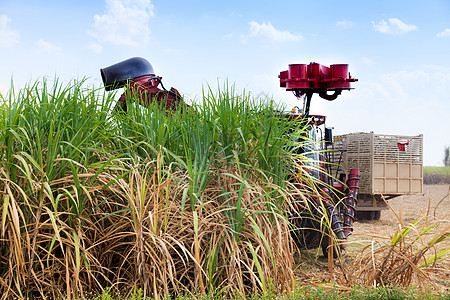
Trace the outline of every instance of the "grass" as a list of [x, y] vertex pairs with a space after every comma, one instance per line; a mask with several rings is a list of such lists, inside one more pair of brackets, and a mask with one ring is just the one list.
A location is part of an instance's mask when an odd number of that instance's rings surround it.
[[441, 175], [450, 176], [450, 166], [445, 167], [441, 167], [425, 166], [424, 169], [424, 175], [433, 174], [437, 174]]
[[288, 297], [285, 299], [324, 299], [328, 300], [339, 299], [352, 299], [356, 300], [361, 299], [387, 299], [391, 300], [398, 299], [398, 300], [405, 299], [447, 299], [449, 293], [435, 294], [423, 290], [421, 291], [414, 288], [406, 289], [402, 289], [394, 287], [381, 287], [372, 289], [357, 287], [345, 290], [339, 289], [338, 287], [324, 288], [318, 287], [320, 288], [308, 288], [304, 289], [299, 293], [293, 297]]
[[[331, 285], [324, 286], [312, 287], [305, 287], [297, 286], [291, 294], [287, 295], [280, 295], [270, 294], [263, 297], [264, 299], [271, 300], [271, 299], [278, 300], [302, 299], [309, 300], [338, 300], [342, 299], [355, 300], [404, 300], [417, 299], [442, 300], [450, 298], [450, 292], [436, 293], [430, 290], [420, 290], [414, 287], [405, 289], [396, 287], [389, 287], [367, 288], [358, 286], [351, 288], [344, 288]], [[135, 300], [141, 300], [150, 299], [144, 297], [142, 290], [135, 290], [126, 298], [122, 296], [113, 294], [107, 289], [99, 296], [87, 297], [88, 300], [120, 300], [124, 299]], [[197, 299], [201, 300], [216, 299], [210, 296], [199, 297], [185, 296], [181, 296], [175, 299], [182, 300], [188, 300]], [[261, 295], [253, 295], [247, 299], [261, 299]], [[238, 295], [235, 299], [241, 299]]]
[[358, 285], [370, 288], [395, 286], [406, 288], [413, 286], [424, 289], [431, 287], [438, 290], [448, 287], [448, 268], [450, 227], [446, 213], [443, 218], [436, 215], [436, 211], [440, 211], [444, 201], [448, 200], [450, 194], [446, 194], [432, 210], [429, 203], [425, 211], [411, 221], [407, 221], [399, 214], [394, 211], [397, 221], [397, 230], [388, 236], [379, 236], [368, 239], [360, 239], [349, 245], [354, 248], [359, 247], [354, 256], [343, 267], [345, 276], [337, 280], [343, 285], [350, 286]]
[[89, 291], [110, 288], [112, 292], [141, 288], [144, 295], [156, 298], [179, 294], [187, 290], [200, 295], [226, 296], [237, 293], [243, 296], [268, 291], [269, 282], [279, 292], [292, 289], [295, 283], [293, 271], [293, 245], [285, 210], [290, 201], [303, 192], [292, 186], [287, 179], [291, 171], [287, 166], [290, 161], [302, 159], [289, 154], [290, 141], [284, 134], [293, 125], [283, 121], [273, 112], [280, 109], [272, 103], [261, 104], [246, 94], [237, 94], [232, 87], [226, 86], [217, 91], [205, 90], [202, 103], [170, 114], [155, 103], [146, 108], [134, 104], [134, 99], [128, 99], [128, 115], [111, 113], [115, 103], [113, 96], [76, 81], [63, 85], [57, 81], [51, 86], [43, 80], [16, 91], [12, 88], [2, 99], [0, 125], [0, 196], [1, 202], [0, 269], [0, 298], [49, 297], [82, 298]]
[[[310, 206], [321, 224], [327, 226], [327, 214], [321, 214], [320, 199], [314, 181], [302, 167], [306, 165], [303, 157], [290, 152], [295, 143], [285, 135], [297, 124], [282, 120], [273, 112], [281, 109], [272, 102], [260, 103], [245, 93], [238, 93], [230, 86], [219, 87], [216, 92], [205, 88], [202, 105], [194, 105], [169, 113], [155, 102], [145, 108], [135, 104], [135, 99], [128, 98], [128, 114], [113, 113], [114, 96], [77, 81], [64, 85], [57, 81], [51, 86], [45, 80], [27, 86], [17, 92], [13, 87], [1, 100], [0, 113], [0, 299], [36, 297], [73, 299], [89, 297], [92, 290], [103, 294], [104, 300], [126, 290], [124, 297], [147, 298], [189, 297], [218, 298], [263, 296], [268, 298], [302, 291], [308, 300], [308, 293], [321, 296], [322, 290], [299, 290], [294, 270], [296, 247], [291, 234], [292, 226], [287, 214], [293, 210], [292, 202], [299, 199]], [[404, 251], [407, 240], [416, 230], [402, 231], [411, 227], [403, 226], [397, 244]], [[432, 228], [422, 227], [418, 231], [426, 234]], [[437, 235], [431, 246], [441, 241], [442, 235]], [[291, 183], [293, 177], [300, 185]], [[384, 252], [379, 250], [381, 260]]]
[[426, 166], [423, 168], [424, 184], [450, 184], [450, 166], [448, 167], [438, 167]]

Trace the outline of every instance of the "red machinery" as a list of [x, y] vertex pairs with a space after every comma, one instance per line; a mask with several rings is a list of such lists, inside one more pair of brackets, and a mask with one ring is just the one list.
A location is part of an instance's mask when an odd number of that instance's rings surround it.
[[[280, 86], [285, 88], [289, 91], [294, 91], [302, 93], [300, 94], [315, 93], [319, 93], [319, 96], [327, 100], [334, 100], [344, 89], [348, 90], [352, 89], [349, 84], [358, 80], [352, 77], [348, 71], [348, 64], [336, 64], [329, 67], [324, 66], [317, 63], [310, 63], [309, 65], [303, 64], [290, 64], [288, 70], [280, 72]], [[328, 95], [326, 91], [335, 91], [334, 95]]]
[[[351, 90], [350, 83], [358, 80], [350, 77], [347, 64], [338, 64], [328, 67], [315, 63], [308, 64], [289, 64], [289, 69], [280, 73], [280, 86], [285, 88], [289, 91], [293, 91], [297, 98], [304, 96], [304, 107], [301, 114], [290, 114], [289, 119], [293, 118], [301, 124], [307, 124], [310, 136], [317, 137], [316, 132], [319, 127], [325, 123], [325, 116], [309, 116], [309, 110], [311, 99], [314, 93], [327, 100], [334, 100], [341, 94], [342, 90]], [[147, 105], [154, 100], [163, 105], [169, 110], [175, 110], [181, 108], [182, 98], [176, 89], [166, 90], [161, 82], [161, 77], [156, 76], [152, 66], [146, 59], [134, 57], [110, 66], [100, 70], [103, 82], [107, 91], [127, 86], [127, 91], [123, 93], [118, 102], [116, 109], [120, 111], [127, 111], [127, 99], [137, 99], [141, 105]], [[346, 187], [329, 176], [330, 172], [323, 172], [316, 177], [323, 183], [319, 187], [322, 192], [322, 203], [325, 208], [331, 221], [331, 227], [339, 240], [345, 240], [352, 232], [359, 179], [359, 170], [350, 170], [348, 178], [344, 209], [339, 213], [337, 207], [344, 202], [336, 197], [337, 193], [331, 191], [332, 187], [343, 192]], [[331, 129], [325, 129], [325, 139], [328, 143], [316, 143], [320, 141], [311, 139], [313, 145], [322, 144], [327, 145], [332, 142]], [[341, 182], [345, 182], [345, 178], [341, 178]], [[162, 89], [157, 86], [161, 85]], [[332, 94], [328, 94], [331, 90]]]
[[[162, 105], [169, 111], [173, 111], [182, 107], [182, 96], [174, 87], [167, 91], [162, 83], [162, 77], [156, 76], [152, 65], [146, 59], [139, 57], [134, 57], [104, 68], [100, 69], [100, 71], [106, 91], [117, 89], [123, 87], [127, 87], [127, 89], [121, 96], [115, 109], [117, 111], [127, 112], [127, 99], [136, 99], [141, 105], [148, 106], [153, 100]], [[161, 85], [162, 90], [157, 86]]]
[[[290, 64], [288, 70], [280, 72], [279, 78], [281, 87], [289, 91], [293, 91], [294, 95], [299, 99], [303, 96], [303, 110], [299, 113], [291, 114], [291, 119], [293, 118], [307, 127], [305, 132], [310, 138], [318, 135], [309, 133], [311, 131], [318, 131], [319, 126], [325, 123], [325, 116], [310, 116], [309, 113], [312, 96], [315, 92], [322, 98], [330, 101], [335, 99], [341, 94], [342, 90], [351, 90], [351, 83], [358, 80], [350, 76], [347, 64], [336, 64], [329, 67], [324, 66], [317, 63], [310, 63], [309, 65], [303, 64]], [[344, 240], [352, 233], [357, 197], [359, 182], [359, 171], [355, 169], [350, 170], [348, 176], [341, 174], [339, 180], [331, 176], [329, 153], [327, 150], [328, 145], [332, 144], [332, 135], [331, 128], [325, 128], [325, 137], [321, 137], [311, 142], [323, 148], [319, 150], [321, 161], [317, 161], [317, 165], [322, 165], [323, 171], [317, 177], [320, 183], [319, 188], [322, 192], [322, 203], [326, 210], [331, 223], [331, 227], [336, 236], [340, 240]], [[323, 243], [327, 245], [326, 238]], [[342, 184], [347, 179], [346, 185]], [[317, 120], [323, 120], [323, 122], [317, 122]], [[344, 206], [339, 210], [337, 207]], [[320, 143], [320, 141], [325, 141], [325, 143]]]
[[[317, 63], [310, 63], [309, 65], [303, 64], [290, 64], [288, 70], [280, 72], [280, 86], [289, 91], [293, 91], [297, 98], [306, 95], [305, 110], [302, 112], [307, 115], [309, 114], [309, 107], [312, 95], [317, 92], [320, 97], [329, 101], [334, 100], [341, 94], [342, 90], [351, 90], [350, 83], [358, 80], [352, 77], [348, 71], [348, 64], [336, 64], [329, 67], [324, 66]], [[328, 91], [333, 91], [333, 94], [328, 94]]]

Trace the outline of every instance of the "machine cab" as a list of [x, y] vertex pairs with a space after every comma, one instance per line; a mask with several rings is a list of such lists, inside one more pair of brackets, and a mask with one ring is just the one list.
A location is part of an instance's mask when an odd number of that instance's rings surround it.
[[331, 128], [323, 129], [325, 123], [326, 117], [321, 115], [310, 115], [305, 119], [301, 114], [295, 113], [284, 114], [286, 120], [295, 121], [296, 126], [289, 131], [290, 138], [294, 143], [291, 151], [297, 154], [301, 155], [305, 158], [304, 163], [309, 174], [318, 179], [323, 180], [323, 165], [324, 157], [322, 152], [326, 149], [326, 138], [331, 137]]

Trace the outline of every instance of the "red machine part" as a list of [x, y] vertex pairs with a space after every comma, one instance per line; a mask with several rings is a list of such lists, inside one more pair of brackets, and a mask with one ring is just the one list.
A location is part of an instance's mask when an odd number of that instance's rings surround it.
[[346, 203], [345, 201], [346, 207], [344, 213], [344, 220], [345, 236], [347, 237], [352, 234], [353, 230], [353, 226], [357, 201], [357, 196], [359, 187], [360, 177], [360, 171], [356, 169], [351, 169], [349, 172], [347, 184], [348, 187]]
[[[348, 64], [335, 64], [327, 67], [317, 63], [310, 63], [309, 65], [303, 64], [290, 64], [288, 70], [280, 72], [279, 78], [281, 87], [285, 88], [289, 91], [295, 91], [300, 95], [311, 93], [318, 93], [319, 96], [327, 100], [335, 100], [342, 90], [348, 90], [352, 89], [350, 84], [358, 79], [352, 78], [348, 70]], [[336, 93], [329, 95], [326, 91], [333, 91]]]
[[146, 75], [133, 79], [130, 84], [127, 91], [122, 94], [118, 102], [119, 107], [126, 112], [127, 110], [126, 104], [127, 98], [137, 99], [141, 105], [148, 106], [151, 102], [156, 101], [165, 107], [169, 111], [174, 111], [183, 106], [181, 104], [182, 100], [182, 96], [176, 89], [172, 88], [169, 90], [162, 90], [157, 87], [161, 83], [161, 78], [150, 75]]

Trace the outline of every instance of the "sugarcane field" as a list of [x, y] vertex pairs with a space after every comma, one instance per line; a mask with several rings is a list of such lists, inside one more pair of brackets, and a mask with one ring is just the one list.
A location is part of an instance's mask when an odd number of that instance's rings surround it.
[[[137, 289], [143, 298], [200, 297], [227, 298], [272, 295], [287, 296], [304, 287], [324, 288], [349, 293], [356, 285], [372, 289], [391, 287], [432, 289], [437, 295], [448, 292], [448, 222], [449, 194], [448, 185], [423, 185], [420, 171], [418, 193], [395, 195], [381, 207], [373, 195], [374, 209], [383, 208], [377, 220], [367, 220], [367, 214], [357, 211], [359, 172], [351, 169], [348, 180], [331, 175], [336, 164], [326, 162], [327, 157], [340, 151], [320, 147], [333, 145], [329, 131], [326, 143], [312, 138], [323, 121], [319, 115], [310, 120], [295, 112], [282, 113], [275, 103], [260, 103], [226, 85], [216, 93], [210, 88], [201, 105], [186, 105], [176, 93], [142, 90], [152, 79], [135, 83], [124, 82], [125, 90], [119, 100], [106, 90], [85, 88], [82, 82], [49, 85], [45, 80], [7, 94], [2, 107], [2, 161], [1, 290], [2, 298], [52, 298], [79, 299], [106, 292], [119, 297], [130, 297]], [[413, 158], [410, 170], [416, 165], [413, 146], [398, 154]], [[417, 182], [417, 178], [409, 178], [409, 173], [396, 181]], [[101, 69], [107, 86], [107, 73], [112, 69]], [[393, 147], [399, 148], [394, 138]]]
[[226, 299], [303, 300], [365, 300], [450, 299], [450, 55], [450, 2], [438, 0], [420, 1], [211, 1], [107, 0], [93, 1], [62, 1], [2, 0], [0, 10], [0, 299], [111, 300], [222, 300]]

